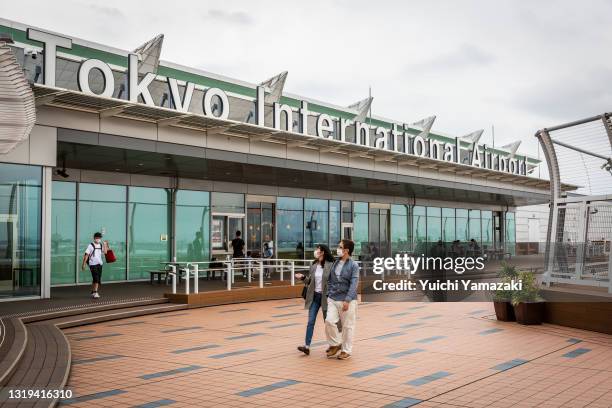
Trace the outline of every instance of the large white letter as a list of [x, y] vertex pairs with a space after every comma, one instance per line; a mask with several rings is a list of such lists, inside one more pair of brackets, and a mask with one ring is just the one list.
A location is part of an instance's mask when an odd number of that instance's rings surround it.
[[[114, 88], [114, 77], [111, 69], [107, 64], [100, 60], [96, 59], [84, 60], [81, 64], [80, 63], [77, 79], [78, 86], [80, 91], [92, 95], [98, 95], [110, 98], [113, 96]], [[100, 71], [102, 75], [104, 84], [103, 91], [99, 94], [95, 94], [91, 89], [89, 85], [89, 75], [92, 69], [96, 69]]]
[[[229, 115], [229, 104], [227, 96], [224, 91], [218, 88], [209, 88], [206, 92], [203, 99], [203, 110], [205, 115], [215, 117], [219, 119], [227, 119]], [[217, 96], [221, 101], [221, 110], [219, 114], [215, 116], [213, 111], [212, 102], [212, 97]]]
[[155, 79], [156, 75], [150, 72], [146, 74], [140, 83], [138, 81], [138, 54], [129, 54], [128, 61], [128, 100], [137, 104], [139, 96], [142, 96], [145, 104], [153, 106], [155, 105], [149, 90], [148, 85]]
[[189, 107], [191, 102], [194, 89], [195, 86], [194, 83], [188, 82], [186, 83], [185, 92], [183, 98], [181, 99], [177, 80], [174, 78], [168, 77], [167, 80], [169, 87], [172, 104], [177, 111], [184, 112], [188, 112]]
[[388, 139], [387, 129], [382, 127], [377, 127], [375, 134], [376, 134], [375, 147], [380, 149], [384, 149], [386, 150], [388, 146], [388, 144], [387, 137]]
[[43, 49], [44, 55], [43, 64], [44, 84], [48, 86], [55, 86], [56, 58], [57, 47], [61, 47], [71, 49], [72, 47], [72, 40], [69, 38], [63, 37], [53, 34], [29, 28], [27, 30], [27, 38], [31, 40], [39, 41], [43, 43]]
[[[360, 145], [369, 146], [370, 146], [370, 128], [368, 124], [360, 122], [355, 122], [355, 128], [356, 144]], [[362, 134], [364, 137], [364, 141], [362, 144]]]
[[[316, 132], [318, 137], [324, 137], [333, 138], [333, 134], [334, 128], [332, 120], [330, 116], [326, 114], [320, 114], [317, 119], [316, 128]], [[323, 132], [327, 132], [327, 136], [325, 133]]]
[[273, 105], [274, 114], [273, 117], [273, 127], [278, 130], [283, 130], [281, 129], [282, 117], [282, 112], [286, 112], [287, 122], [287, 131], [293, 131], [293, 110], [289, 105], [281, 104], [275, 102]]

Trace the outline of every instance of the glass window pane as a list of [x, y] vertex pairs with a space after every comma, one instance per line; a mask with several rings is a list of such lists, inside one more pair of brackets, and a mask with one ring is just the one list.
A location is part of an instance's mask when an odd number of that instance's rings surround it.
[[[129, 253], [128, 259], [129, 265], [129, 280], [146, 279], [150, 277], [149, 271], [159, 269], [164, 266], [160, 263], [170, 261], [170, 223], [169, 190], [161, 188], [130, 187], [129, 192], [130, 202], [129, 206], [128, 231]], [[144, 202], [134, 202], [140, 199]]]
[[175, 216], [176, 252], [177, 262], [191, 261], [210, 260], [210, 193], [202, 191], [179, 190], [176, 194], [176, 212]]
[[469, 210], [469, 240], [474, 239], [480, 246], [481, 242], [481, 227], [480, 210]]
[[514, 256], [516, 252], [515, 244], [516, 240], [516, 233], [515, 216], [514, 212], [506, 212], [505, 238], [507, 250]]
[[305, 199], [304, 205], [305, 207], [304, 217], [305, 235], [305, 250], [308, 252], [306, 256], [310, 256], [310, 252], [314, 250], [316, 244], [328, 244], [328, 225], [329, 221], [328, 204], [328, 200], [312, 199]]
[[[125, 200], [127, 190], [125, 186], [80, 183], [79, 188], [78, 243], [78, 252], [80, 257], [84, 254], [88, 244], [92, 242], [94, 232], [101, 232], [104, 240], [109, 242], [110, 247], [116, 255], [117, 261], [103, 266], [102, 282], [122, 280], [126, 280], [126, 215], [127, 205]], [[79, 266], [78, 282], [91, 282], [91, 273], [87, 269], [83, 271]], [[115, 198], [118, 201], [110, 201]]]
[[455, 240], [455, 210], [452, 208], [442, 208], [442, 239], [445, 243], [447, 248], [449, 248], [451, 243]]
[[304, 255], [304, 212], [302, 209], [302, 199], [290, 198], [286, 198], [279, 197], [277, 203], [278, 207], [277, 212], [277, 249], [276, 254], [278, 258], [299, 259], [303, 259]]
[[213, 192], [211, 195], [212, 208], [213, 212], [218, 213], [237, 213], [244, 214], [244, 195], [237, 193], [227, 193]]
[[353, 240], [355, 244], [354, 255], [357, 259], [361, 259], [361, 255], [366, 255], [368, 252], [368, 243], [369, 233], [368, 224], [369, 226], [368, 218], [368, 203], [362, 202], [354, 202], [353, 213], [354, 226], [353, 235]]
[[40, 295], [41, 261], [41, 210], [42, 174], [41, 167], [0, 163], [0, 298], [5, 297]]
[[303, 210], [303, 198], [287, 197], [277, 197], [277, 208], [283, 210]]
[[427, 233], [427, 239], [428, 243], [435, 243], [442, 239], [441, 208], [435, 207], [427, 207], [427, 225], [426, 229]]
[[147, 203], [154, 204], [161, 204], [166, 205], [168, 201], [168, 193], [166, 189], [160, 188], [136, 187], [129, 187], [129, 202]]
[[408, 217], [409, 209], [409, 205], [391, 205], [391, 234], [392, 256], [401, 252], [408, 252], [410, 249], [410, 226], [409, 222], [410, 218]]
[[79, 185], [79, 199], [82, 200], [102, 201], [113, 202], [126, 202], [126, 190], [125, 186], [99, 184], [81, 183]]
[[456, 209], [456, 240], [459, 240], [461, 244], [469, 241], [468, 234], [468, 211], [464, 209]]
[[[52, 231], [51, 240], [51, 285], [64, 284], [72, 284], [76, 283], [76, 273], [77, 269], [76, 254], [76, 200], [52, 199], [51, 222], [51, 227]], [[76, 185], [74, 183], [54, 182], [52, 187], [55, 192], [56, 183], [63, 185], [68, 184]], [[58, 186], [59, 190], [64, 186]]]
[[483, 249], [489, 248], [493, 246], [493, 222], [492, 211], [485, 211], [481, 211], [482, 223], [482, 239]]
[[76, 200], [76, 182], [72, 182], [52, 181], [52, 199], [59, 199]]

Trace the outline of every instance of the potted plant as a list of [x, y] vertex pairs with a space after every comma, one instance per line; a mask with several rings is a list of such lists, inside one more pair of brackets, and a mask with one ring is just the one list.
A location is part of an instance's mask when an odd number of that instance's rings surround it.
[[539, 294], [539, 289], [535, 274], [531, 272], [524, 271], [518, 273], [517, 279], [521, 281], [522, 285], [520, 290], [512, 292], [512, 303], [517, 322], [526, 325], [533, 325], [542, 323], [544, 316], [544, 301]]
[[[512, 305], [512, 290], [496, 290], [493, 295], [493, 302], [497, 320], [502, 321], [515, 321], [514, 309]], [[502, 268], [498, 274], [498, 275], [502, 282], [509, 282], [514, 279], [515, 279], [518, 274], [515, 266], [502, 262]]]

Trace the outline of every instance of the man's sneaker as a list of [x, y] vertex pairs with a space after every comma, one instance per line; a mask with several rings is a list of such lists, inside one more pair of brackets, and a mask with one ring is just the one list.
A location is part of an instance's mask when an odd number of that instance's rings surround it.
[[310, 353], [310, 351], [309, 347], [303, 346], [298, 346], [297, 349], [307, 355], [311, 354]]
[[92, 297], [96, 299], [100, 298], [100, 294], [99, 296], [98, 292], [94, 292], [92, 296]]
[[332, 346], [327, 350], [326, 354], [327, 358], [332, 358], [341, 350], [341, 346], [340, 345], [338, 346]]
[[344, 351], [340, 353], [340, 354], [337, 358], [340, 360], [345, 360], [350, 358], [352, 356]]

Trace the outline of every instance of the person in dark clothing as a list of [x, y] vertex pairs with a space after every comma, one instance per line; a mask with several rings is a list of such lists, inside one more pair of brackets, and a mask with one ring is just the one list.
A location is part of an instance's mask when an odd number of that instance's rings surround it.
[[244, 257], [244, 251], [245, 243], [243, 239], [241, 237], [241, 231], [238, 230], [235, 237], [231, 242], [233, 253], [233, 258], [240, 258]]

